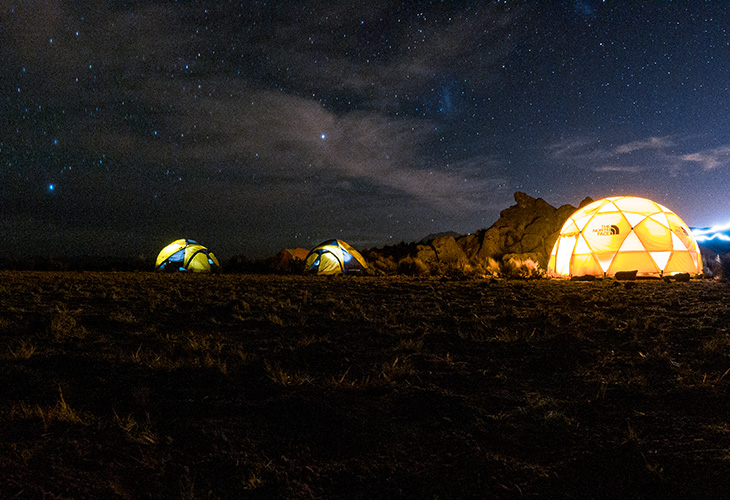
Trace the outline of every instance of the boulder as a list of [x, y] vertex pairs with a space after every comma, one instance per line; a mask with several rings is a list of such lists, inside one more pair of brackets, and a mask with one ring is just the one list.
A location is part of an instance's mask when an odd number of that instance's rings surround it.
[[[559, 208], [554, 207], [541, 198], [534, 198], [522, 192], [516, 192], [514, 196], [516, 204], [501, 211], [499, 219], [489, 228], [463, 237], [457, 240], [467, 259], [474, 263], [484, 263], [490, 258], [500, 261], [507, 254], [534, 254], [537, 262], [542, 268], [546, 268], [550, 253], [563, 224], [577, 209], [570, 205], [564, 205]], [[587, 197], [581, 204], [586, 204], [593, 201]]]
[[466, 255], [462, 249], [457, 243], [454, 237], [449, 235], [450, 236], [440, 236], [431, 241], [431, 246], [433, 249], [439, 262], [449, 264], [454, 264], [467, 261]]
[[616, 280], [624, 281], [631, 280], [636, 280], [637, 276], [637, 270], [633, 270], [631, 271], [617, 271], [614, 276]]
[[429, 245], [418, 245], [415, 255], [413, 257], [421, 261], [426, 264], [432, 264], [438, 261], [437, 255], [434, 249]]

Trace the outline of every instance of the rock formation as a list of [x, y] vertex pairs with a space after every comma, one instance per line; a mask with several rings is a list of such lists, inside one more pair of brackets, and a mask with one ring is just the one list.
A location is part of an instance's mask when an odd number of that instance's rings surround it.
[[[534, 198], [522, 192], [516, 192], [514, 196], [516, 204], [501, 211], [500, 217], [491, 227], [463, 236], [446, 233], [431, 235], [416, 243], [407, 244], [365, 251], [364, 255], [372, 265], [372, 271], [378, 273], [432, 274], [456, 270], [494, 273], [496, 268], [499, 272], [519, 276], [532, 276], [546, 269], [550, 254], [564, 222], [578, 209], [574, 206], [566, 205], [556, 208], [540, 198]], [[581, 202], [580, 207], [592, 202], [592, 198], [586, 198]]]
[[[522, 192], [514, 193], [516, 204], [502, 211], [498, 220], [489, 228], [464, 236], [457, 241], [470, 261], [477, 263], [486, 261], [490, 258], [499, 261], [513, 260], [517, 261], [530, 259], [538, 263], [542, 268], [546, 268], [550, 253], [562, 226], [567, 219], [577, 208], [566, 204], [557, 209], [540, 198], [534, 198]], [[585, 198], [580, 206], [593, 202], [590, 198]]]

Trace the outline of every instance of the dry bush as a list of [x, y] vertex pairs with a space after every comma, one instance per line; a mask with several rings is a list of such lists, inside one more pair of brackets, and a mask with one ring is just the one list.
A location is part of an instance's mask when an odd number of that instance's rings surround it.
[[134, 313], [124, 308], [119, 309], [111, 312], [108, 318], [113, 322], [124, 324], [134, 324], [138, 323], [138, 319], [135, 317]]
[[308, 384], [312, 382], [311, 378], [304, 373], [298, 371], [296, 372], [290, 372], [283, 368], [281, 366], [279, 362], [269, 363], [271, 362], [265, 361], [264, 368], [268, 378], [276, 384], [287, 387], [290, 386], [300, 386], [306, 383]]
[[45, 408], [39, 405], [30, 405], [22, 401], [18, 403], [14, 403], [10, 410], [10, 420], [14, 420], [16, 417], [22, 419], [32, 419], [37, 418], [42, 419], [44, 430], [48, 430], [50, 423], [55, 421], [79, 424], [86, 424], [87, 416], [71, 408], [64, 398], [61, 387], [59, 385], [59, 398], [54, 406]]
[[158, 441], [158, 435], [152, 428], [149, 413], [146, 413], [146, 421], [138, 422], [131, 413], [125, 417], [121, 417], [114, 411], [114, 422], [122, 431], [128, 441], [136, 444], [147, 445], [155, 445]]
[[484, 268], [484, 274], [488, 276], [494, 277], [498, 277], [501, 273], [501, 269], [499, 264], [494, 258], [489, 257]]
[[23, 360], [28, 359], [36, 352], [36, 348], [31, 342], [27, 342], [23, 339], [15, 350], [8, 348], [13, 359], [18, 360]]
[[466, 275], [475, 278], [481, 278], [490, 277], [495, 278], [501, 276], [502, 270], [500, 264], [493, 258], [490, 257], [482, 261], [470, 262], [463, 264], [463, 270]]
[[524, 260], [519, 260], [514, 258], [510, 258], [503, 264], [501, 273], [502, 277], [510, 279], [523, 279], [540, 278], [544, 277], [544, 272], [538, 263], [529, 258]]
[[57, 341], [60, 341], [71, 338], [83, 338], [86, 336], [87, 332], [83, 326], [79, 325], [77, 321], [65, 305], [62, 304], [57, 306], [51, 316], [50, 329], [51, 333]]
[[420, 276], [430, 274], [430, 269], [421, 259], [408, 256], [398, 261], [397, 270], [398, 273], [410, 276]]
[[719, 269], [719, 274], [722, 281], [726, 282], [730, 282], [730, 253], [720, 256]]
[[368, 263], [368, 269], [369, 273], [376, 274], [382, 273], [383, 274], [396, 274], [398, 265], [395, 258], [391, 255], [384, 255], [377, 252], [367, 252], [362, 254]]

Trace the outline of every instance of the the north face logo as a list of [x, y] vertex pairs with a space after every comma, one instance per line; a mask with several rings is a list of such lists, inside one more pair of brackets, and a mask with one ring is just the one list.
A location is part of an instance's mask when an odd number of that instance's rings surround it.
[[615, 225], [603, 225], [593, 229], [594, 233], [599, 236], [610, 236], [619, 235], [620, 233], [619, 227]]

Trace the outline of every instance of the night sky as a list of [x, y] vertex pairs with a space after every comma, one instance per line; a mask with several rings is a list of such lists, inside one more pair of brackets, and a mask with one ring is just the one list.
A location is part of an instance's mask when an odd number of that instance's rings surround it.
[[556, 206], [614, 195], [642, 195], [671, 208], [691, 226], [710, 226], [730, 219], [730, 5], [726, 2], [404, 2], [342, 2], [0, 1], [0, 234], [4, 239], [0, 255], [101, 255], [154, 257], [169, 241], [183, 237], [196, 239], [224, 259], [240, 253], [250, 258], [269, 257], [283, 247], [312, 247], [325, 239], [340, 238], [360, 249], [418, 240], [431, 233], [450, 231], [466, 233], [491, 226], [520, 190]]

